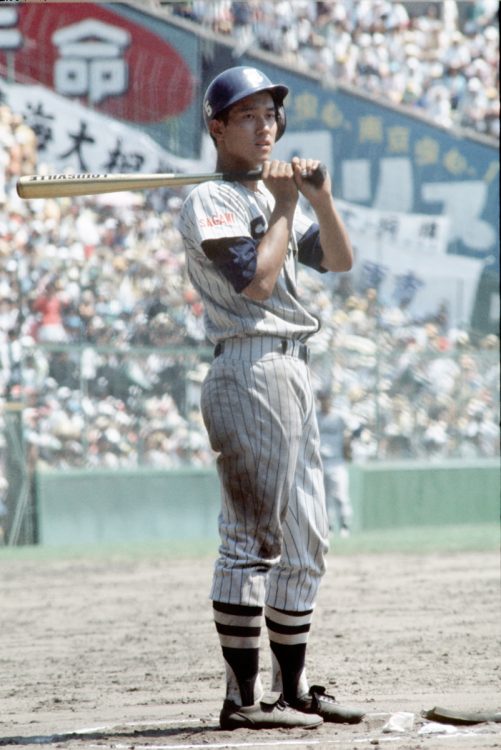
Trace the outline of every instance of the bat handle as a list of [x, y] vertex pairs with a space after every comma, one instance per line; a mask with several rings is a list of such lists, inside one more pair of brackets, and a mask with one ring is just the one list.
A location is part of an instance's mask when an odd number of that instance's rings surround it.
[[314, 187], [319, 188], [323, 185], [327, 175], [327, 170], [326, 166], [321, 162], [311, 174], [305, 176], [303, 179], [312, 184]]
[[[314, 171], [310, 174], [303, 174], [303, 179], [304, 179], [315, 187], [320, 188], [323, 184], [327, 174], [327, 169], [324, 164], [320, 163]], [[262, 176], [262, 168], [258, 168], [242, 173], [224, 173], [222, 176], [223, 180], [231, 181], [238, 180], [259, 180]]]

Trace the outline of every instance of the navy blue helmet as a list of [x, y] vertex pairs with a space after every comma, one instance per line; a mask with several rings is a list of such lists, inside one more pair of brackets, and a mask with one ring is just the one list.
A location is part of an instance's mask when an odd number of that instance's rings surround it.
[[241, 66], [237, 66], [222, 72], [211, 82], [205, 94], [203, 102], [203, 108], [205, 123], [208, 129], [210, 121], [220, 115], [226, 109], [248, 96], [263, 91], [269, 91], [275, 103], [277, 114], [277, 142], [282, 135], [286, 126], [286, 117], [283, 102], [289, 91], [288, 87], [282, 84], [273, 84], [268, 77], [256, 68]]

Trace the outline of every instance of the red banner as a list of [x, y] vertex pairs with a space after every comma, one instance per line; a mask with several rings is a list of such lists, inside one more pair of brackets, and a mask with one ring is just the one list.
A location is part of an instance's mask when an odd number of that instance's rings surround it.
[[138, 123], [153, 123], [181, 114], [192, 102], [195, 88], [191, 71], [179, 53], [161, 37], [144, 27], [98, 4], [86, 3], [49, 3], [45, 4], [25, 4], [13, 7], [11, 15], [3, 21], [0, 30], [0, 64], [11, 80], [20, 83], [39, 83], [66, 97], [71, 98], [118, 119]]

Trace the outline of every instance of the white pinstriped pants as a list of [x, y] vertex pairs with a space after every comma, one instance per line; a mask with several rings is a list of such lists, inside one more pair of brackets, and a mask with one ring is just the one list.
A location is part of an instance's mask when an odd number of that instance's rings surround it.
[[217, 462], [222, 492], [222, 505], [219, 520], [220, 554], [214, 569], [211, 598], [221, 602], [251, 606], [268, 606], [293, 611], [302, 611], [313, 608], [321, 578], [325, 570], [325, 554], [327, 550], [328, 526], [315, 406], [308, 366], [302, 359], [276, 352], [277, 340], [268, 336], [226, 341], [224, 352], [214, 360], [203, 385], [201, 404], [203, 417], [213, 449], [219, 454]]

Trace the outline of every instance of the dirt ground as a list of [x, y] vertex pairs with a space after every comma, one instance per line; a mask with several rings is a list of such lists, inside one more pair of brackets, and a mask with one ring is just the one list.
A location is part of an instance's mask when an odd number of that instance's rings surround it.
[[[283, 746], [349, 749], [380, 746], [404, 750], [501, 748], [501, 724], [485, 723], [469, 727], [440, 726], [423, 719], [421, 712], [437, 706], [472, 710], [501, 709], [499, 553], [491, 552], [418, 555], [412, 554], [330, 555], [328, 571], [320, 595], [310, 639], [308, 670], [310, 681], [326, 685], [339, 700], [367, 709], [366, 719], [356, 727], [325, 724], [318, 729], [220, 732], [217, 722], [223, 691], [223, 668], [207, 596], [213, 559], [173, 559], [154, 555], [53, 559], [0, 559], [0, 746], [76, 748], [142, 748]], [[383, 732], [384, 725], [396, 712], [410, 712], [414, 719], [413, 728], [402, 733]], [[268, 651], [263, 641], [263, 684], [269, 679]]]

